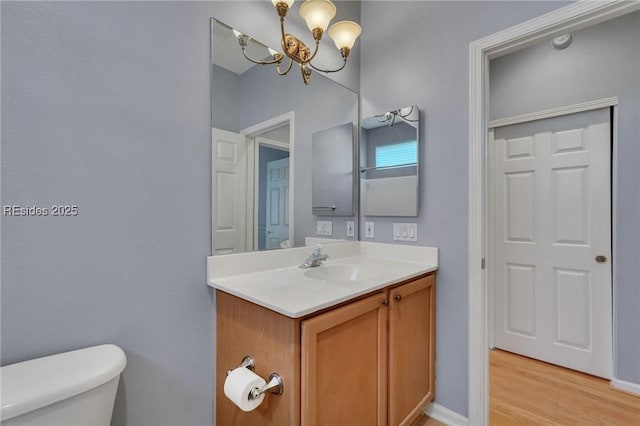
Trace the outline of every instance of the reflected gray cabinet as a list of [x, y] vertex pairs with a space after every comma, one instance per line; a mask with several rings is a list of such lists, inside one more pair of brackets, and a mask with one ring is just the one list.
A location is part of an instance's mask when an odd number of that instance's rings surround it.
[[354, 216], [354, 187], [356, 183], [354, 173], [354, 150], [355, 126], [350, 122], [342, 125], [317, 132], [312, 135], [312, 213], [317, 216]]

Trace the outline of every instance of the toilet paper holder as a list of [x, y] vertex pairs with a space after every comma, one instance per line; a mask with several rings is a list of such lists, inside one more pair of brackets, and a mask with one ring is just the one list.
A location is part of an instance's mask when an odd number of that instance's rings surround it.
[[[247, 368], [250, 370], [255, 372], [255, 364], [253, 359], [250, 355], [246, 355], [242, 360], [240, 364], [236, 367], [234, 368]], [[226, 374], [227, 376], [230, 374], [232, 370], [230, 369], [231, 370], [227, 370]]]
[[[267, 392], [278, 395], [282, 394], [284, 390], [284, 384], [280, 375], [274, 372], [270, 374], [266, 384], [260, 388], [258, 387], [252, 389], [249, 395], [249, 401], [260, 398], [263, 394]], [[253, 359], [250, 355], [246, 355], [241, 362], [236, 368], [247, 368], [255, 373], [255, 363]], [[226, 375], [228, 376], [232, 370], [227, 370]]]

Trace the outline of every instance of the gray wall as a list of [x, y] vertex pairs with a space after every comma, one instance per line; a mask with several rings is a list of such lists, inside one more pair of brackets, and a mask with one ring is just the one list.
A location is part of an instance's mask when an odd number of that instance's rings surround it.
[[211, 103], [212, 125], [213, 127], [233, 132], [238, 132], [238, 117], [239, 113], [238, 104], [238, 76], [234, 73], [216, 65], [213, 65], [212, 74], [212, 92], [215, 93], [215, 101]]
[[617, 143], [614, 147], [613, 191], [615, 195], [614, 219], [615, 223], [613, 267], [614, 275], [614, 377], [634, 383], [640, 383], [640, 250], [640, 102], [640, 11], [632, 14], [574, 33], [574, 43], [566, 50], [556, 51], [547, 42], [492, 61], [490, 65], [491, 87], [491, 117], [495, 119], [612, 96], [619, 96], [617, 131]]
[[215, 15], [215, 5], [202, 2], [1, 2], [2, 204], [47, 207], [57, 203], [79, 205], [77, 217], [2, 217], [1, 362], [5, 364], [110, 341], [124, 349], [128, 359], [115, 406], [113, 425], [205, 426], [213, 423], [213, 296], [206, 284], [206, 256], [210, 254], [210, 90], [209, 17]]
[[[419, 104], [423, 112], [420, 133], [424, 136], [421, 157], [421, 195], [419, 223], [419, 244], [440, 247], [440, 269], [438, 273], [437, 308], [436, 402], [465, 415], [467, 411], [467, 319], [467, 242], [468, 98], [468, 44], [472, 41], [563, 6], [565, 2], [423, 2], [373, 1], [362, 3], [362, 69], [361, 82], [362, 116], [366, 117], [399, 105]], [[393, 219], [375, 219], [376, 240], [391, 241]]]

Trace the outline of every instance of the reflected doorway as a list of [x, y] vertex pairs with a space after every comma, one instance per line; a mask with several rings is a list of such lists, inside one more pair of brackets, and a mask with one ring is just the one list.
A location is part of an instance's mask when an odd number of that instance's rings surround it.
[[247, 180], [248, 184], [246, 221], [247, 235], [247, 247], [248, 251], [277, 249], [293, 247], [294, 237], [294, 220], [293, 216], [294, 196], [294, 186], [293, 173], [295, 156], [294, 152], [293, 111], [241, 130], [241, 134], [245, 135], [247, 142]]
[[268, 139], [259, 136], [256, 140], [258, 147], [256, 160], [257, 168], [257, 232], [257, 250], [267, 250], [287, 247], [291, 245], [289, 237], [289, 182], [290, 170], [289, 151], [288, 147], [283, 146], [281, 142]]

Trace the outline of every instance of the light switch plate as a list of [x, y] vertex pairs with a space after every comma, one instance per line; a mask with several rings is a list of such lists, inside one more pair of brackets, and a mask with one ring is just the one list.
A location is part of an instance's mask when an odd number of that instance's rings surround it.
[[417, 242], [417, 223], [394, 223], [393, 230], [393, 241], [400, 241]]
[[355, 222], [353, 221], [347, 221], [346, 228], [347, 228], [346, 233], [347, 237], [355, 237]]
[[332, 221], [317, 221], [317, 235], [330, 236], [332, 236]]
[[368, 221], [366, 222], [365, 223], [365, 238], [375, 238], [375, 229], [374, 222], [370, 222]]

